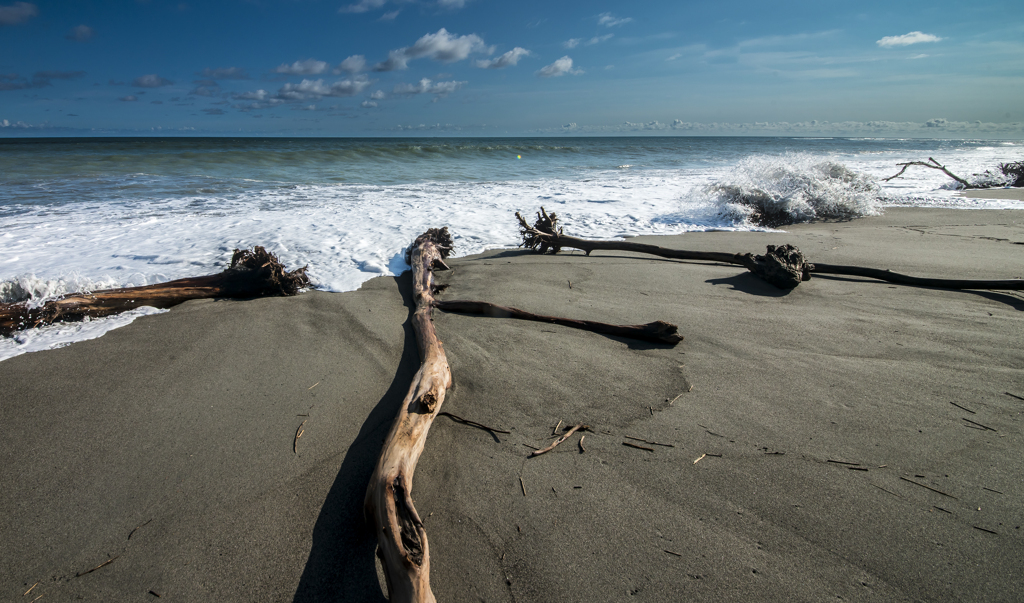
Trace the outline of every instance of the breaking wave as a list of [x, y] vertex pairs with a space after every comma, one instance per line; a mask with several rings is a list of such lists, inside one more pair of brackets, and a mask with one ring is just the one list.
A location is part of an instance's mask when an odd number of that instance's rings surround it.
[[806, 154], [787, 154], [779, 156], [755, 156], [740, 161], [729, 178], [731, 182], [718, 182], [707, 185], [702, 192], [714, 204], [718, 206], [723, 217], [741, 223], [774, 228], [784, 225], [820, 219], [840, 220], [880, 214], [883, 197], [879, 184], [874, 177], [852, 171], [843, 164]]

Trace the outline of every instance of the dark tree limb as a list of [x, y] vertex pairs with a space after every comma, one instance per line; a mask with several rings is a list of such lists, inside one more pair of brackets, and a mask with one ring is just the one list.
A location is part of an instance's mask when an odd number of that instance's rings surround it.
[[970, 279], [951, 279], [916, 277], [893, 272], [889, 270], [852, 266], [815, 263], [808, 266], [811, 273], [856, 276], [871, 278], [902, 285], [959, 290], [987, 289], [992, 290], [1024, 290], [1024, 279], [1004, 279], [992, 280]]
[[916, 161], [901, 163], [897, 163], [898, 166], [902, 166], [902, 168], [898, 173], [882, 180], [887, 182], [900, 176], [911, 166], [920, 166], [932, 169], [940, 170], [948, 176], [956, 181], [966, 188], [974, 188], [970, 183], [952, 173], [944, 166], [940, 164], [930, 156], [928, 162]]
[[275, 256], [259, 245], [250, 250], [235, 250], [229, 269], [217, 274], [181, 279], [148, 286], [102, 290], [89, 293], [75, 293], [50, 301], [34, 309], [25, 302], [0, 304], [0, 335], [8, 336], [19, 330], [60, 322], [80, 321], [87, 317], [94, 318], [108, 316], [143, 306], [167, 308], [192, 299], [213, 298], [247, 298], [267, 296], [289, 296], [310, 285], [304, 267], [288, 273]]
[[641, 340], [674, 345], [683, 340], [683, 336], [678, 333], [678, 326], [661, 321], [637, 325], [616, 325], [600, 322], [534, 314], [517, 308], [504, 306], [482, 301], [461, 300], [441, 301], [434, 301], [434, 306], [443, 311], [503, 318], [511, 318], [543, 322], [605, 334]]
[[810, 280], [812, 274], [833, 274], [866, 277], [903, 285], [961, 290], [967, 289], [1024, 290], [1024, 279], [999, 279], [995, 280], [927, 278], [910, 276], [874, 268], [813, 263], [806, 260], [796, 247], [789, 245], [778, 246], [768, 245], [766, 255], [738, 254], [676, 250], [650, 245], [622, 241], [590, 240], [564, 235], [554, 213], [549, 214], [541, 208], [537, 223], [531, 227], [517, 211], [524, 246], [542, 252], [555, 252], [563, 247], [582, 249], [589, 255], [591, 251], [600, 249], [638, 252], [669, 258], [714, 261], [741, 265], [758, 276], [782, 289], [792, 289], [802, 281]]
[[805, 269], [803, 257], [796, 248], [788, 245], [780, 247], [769, 246], [767, 255], [755, 256], [749, 253], [740, 254], [670, 249], [654, 245], [624, 241], [592, 240], [565, 235], [562, 228], [558, 226], [558, 219], [555, 213], [548, 214], [542, 206], [535, 224], [531, 226], [520, 213], [516, 213], [524, 246], [542, 253], [557, 253], [563, 246], [582, 250], [589, 256], [593, 250], [611, 250], [643, 253], [671, 259], [697, 260], [727, 263], [742, 266], [767, 281], [783, 289], [795, 288], [801, 281], [809, 278]]
[[446, 228], [429, 230], [417, 238], [407, 254], [412, 267], [415, 307], [411, 321], [418, 345], [421, 363], [384, 444], [381, 455], [369, 483], [364, 503], [365, 516], [373, 525], [379, 545], [378, 551], [387, 581], [389, 599], [394, 602], [435, 602], [429, 583], [430, 559], [426, 532], [412, 500], [412, 478], [432, 422], [439, 412], [447, 390], [452, 384], [451, 373], [441, 341], [437, 337], [432, 321], [433, 299], [433, 270], [442, 266], [452, 247], [452, 240]]

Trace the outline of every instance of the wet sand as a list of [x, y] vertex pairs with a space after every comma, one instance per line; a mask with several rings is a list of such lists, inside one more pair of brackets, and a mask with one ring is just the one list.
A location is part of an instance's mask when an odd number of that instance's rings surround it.
[[[1024, 599], [1024, 350], [1024, 293], [919, 289], [845, 277], [817, 277], [786, 294], [731, 266], [610, 253], [540, 256], [512, 249], [452, 261], [443, 298], [481, 299], [539, 312], [620, 323], [664, 320], [678, 324], [686, 339], [675, 347], [639, 343], [544, 324], [437, 313], [435, 324], [448, 354], [455, 382], [442, 410], [512, 433], [496, 435], [438, 417], [414, 480], [414, 497], [430, 538], [433, 589], [439, 601], [524, 601], [705, 600], [709, 601], [954, 600], [1017, 601]], [[243, 301], [196, 301], [86, 342], [0, 362], [0, 534], [3, 540], [2, 591], [6, 599], [62, 600], [381, 601], [371, 532], [363, 525], [361, 503], [379, 448], [419, 361], [407, 320], [411, 303], [408, 276], [371, 280], [358, 292]], [[763, 252], [765, 244], [795, 243], [812, 261], [879, 267], [926, 277], [1009, 278], [1024, 277], [1024, 212], [890, 209], [881, 217], [791, 226], [786, 233], [699, 233], [639, 240], [686, 249]], [[528, 461], [529, 446], [545, 446], [556, 422], [591, 424], [594, 431]]]

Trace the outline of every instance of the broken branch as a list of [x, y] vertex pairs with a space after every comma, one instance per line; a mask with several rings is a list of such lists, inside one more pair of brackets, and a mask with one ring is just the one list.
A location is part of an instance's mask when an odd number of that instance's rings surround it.
[[895, 175], [882, 179], [887, 182], [900, 176], [911, 166], [919, 166], [939, 170], [962, 185], [965, 188], [973, 188], [971, 184], [962, 178], [957, 176], [951, 172], [944, 166], [940, 164], [934, 159], [929, 157], [928, 162], [916, 161], [901, 163], [897, 163], [897, 166], [902, 166], [902, 169]]
[[589, 425], [577, 424], [569, 429], [560, 437], [546, 448], [532, 452], [528, 458], [535, 457], [550, 451], [558, 445], [563, 442], [578, 430], [584, 430], [589, 429]]

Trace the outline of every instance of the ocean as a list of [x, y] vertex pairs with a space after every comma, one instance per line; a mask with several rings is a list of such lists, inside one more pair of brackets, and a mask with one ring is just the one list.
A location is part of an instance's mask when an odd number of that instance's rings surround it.
[[[577, 236], [609, 238], [694, 231], [786, 228], [777, 216], [797, 221], [816, 218], [853, 218], [884, 212], [886, 206], [1024, 209], [1022, 202], [957, 197], [953, 180], [938, 171], [913, 166], [899, 180], [882, 181], [899, 170], [896, 163], [934, 158], [967, 179], [990, 178], [999, 163], [1024, 159], [1024, 141], [949, 140], [864, 138], [606, 137], [602, 138], [456, 138], [386, 139], [186, 138], [0, 139], [0, 302], [26, 301], [35, 304], [69, 292], [151, 284], [224, 270], [234, 249], [263, 245], [291, 269], [306, 265], [315, 288], [327, 291], [352, 291], [369, 278], [405, 271], [404, 248], [426, 228], [447, 226], [454, 236], [457, 256], [517, 245], [516, 210], [531, 215], [541, 206], [560, 215], [568, 231]], [[0, 340], [0, 359], [95, 337], [148, 311], [142, 310], [127, 316], [38, 329]]]

